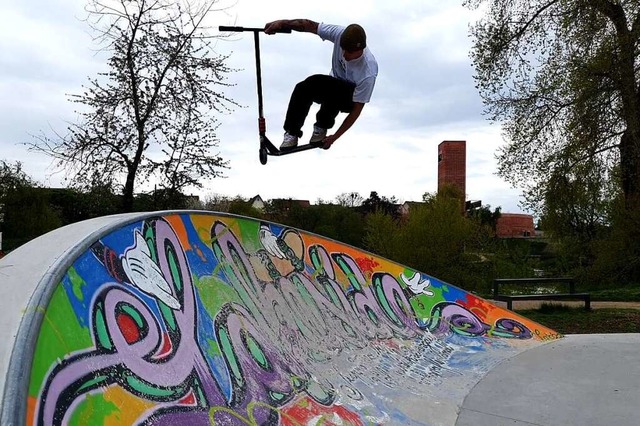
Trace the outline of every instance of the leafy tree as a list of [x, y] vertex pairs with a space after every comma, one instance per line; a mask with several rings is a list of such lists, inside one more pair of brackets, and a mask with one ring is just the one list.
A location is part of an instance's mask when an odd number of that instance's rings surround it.
[[236, 200], [244, 201], [245, 199], [239, 195], [234, 198], [226, 195], [213, 193], [215, 194], [209, 194], [205, 197], [202, 208], [206, 210], [214, 211], [219, 212], [229, 212], [230, 206], [233, 201]]
[[118, 190], [113, 176], [105, 176], [94, 171], [90, 178], [85, 181], [75, 181], [65, 190], [75, 192], [79, 196], [73, 202], [79, 205], [79, 209], [82, 211], [81, 218], [71, 221], [65, 221], [65, 223], [70, 223], [74, 221], [119, 213], [123, 212], [122, 197]]
[[202, 179], [218, 177], [227, 164], [219, 155], [210, 153], [211, 148], [218, 145], [216, 120], [211, 113], [225, 111], [233, 104], [219, 89], [230, 69], [225, 66], [226, 58], [214, 54], [203, 22], [213, 9], [215, 0], [198, 3], [194, 0], [120, 0], [114, 1], [90, 0], [87, 9], [89, 14], [88, 21], [103, 49], [109, 53], [108, 71], [90, 79], [82, 94], [71, 96], [71, 100], [81, 105], [81, 123], [69, 125], [67, 136], [59, 135], [54, 139], [45, 136], [37, 137], [31, 148], [50, 154], [71, 173], [73, 179], [82, 182], [90, 181], [95, 175], [125, 178], [122, 191], [124, 211], [132, 211], [135, 185], [156, 177], [161, 188], [176, 195], [187, 187], [202, 187]]
[[290, 199], [272, 199], [265, 203], [264, 212], [264, 217], [268, 220], [293, 227], [302, 229], [313, 232], [313, 229], [317, 223], [319, 218], [311, 208], [311, 206], [303, 206], [296, 200]]
[[[577, 182], [588, 177], [586, 173], [599, 172], [603, 179], [610, 179], [617, 168], [621, 175], [620, 183], [627, 209], [632, 209], [640, 203], [640, 96], [638, 49], [640, 33], [640, 2], [628, 0], [464, 0], [464, 4], [472, 9], [486, 6], [486, 15], [473, 26], [474, 44], [471, 55], [476, 72], [476, 81], [490, 118], [503, 123], [507, 144], [499, 153], [499, 175], [512, 183], [529, 188], [524, 192], [530, 207], [539, 206], [545, 201], [544, 195], [553, 188], [559, 189], [554, 181], [558, 176], [567, 175]], [[579, 167], [589, 162], [595, 167]]]
[[555, 173], [551, 174], [543, 195], [544, 204], [541, 225], [544, 231], [557, 238], [570, 237], [574, 238], [582, 245], [598, 238], [604, 229], [609, 223], [608, 213], [611, 211], [612, 201], [615, 197], [614, 188], [610, 188], [610, 182], [603, 174], [593, 170], [590, 166], [597, 165], [589, 162], [585, 162], [575, 167], [588, 169], [571, 175]]
[[297, 201], [289, 199], [274, 199], [266, 203], [264, 214], [255, 217], [263, 217], [268, 220], [314, 233], [362, 248], [365, 231], [365, 226], [360, 213], [351, 208], [339, 205], [323, 202], [313, 205], [302, 205]]
[[119, 213], [121, 212], [122, 205], [121, 196], [114, 191], [113, 186], [109, 183], [101, 184], [96, 182], [96, 184], [84, 189], [81, 202], [87, 218], [91, 218]]
[[23, 170], [22, 163], [18, 161], [12, 164], [7, 162], [4, 160], [0, 160], [0, 204], [11, 190], [23, 186], [34, 186], [34, 183], [28, 175]]
[[291, 226], [298, 227], [298, 222], [289, 220], [299, 214], [302, 208], [298, 202], [290, 198], [288, 199], [272, 199], [265, 203], [264, 210], [265, 219], [274, 222], [285, 224]]
[[245, 216], [261, 219], [263, 215], [261, 211], [253, 207], [249, 201], [241, 197], [237, 196], [229, 202], [229, 213]]
[[11, 250], [25, 243], [34, 238], [62, 225], [62, 221], [59, 216], [49, 204], [46, 194], [23, 170], [20, 161], [13, 164], [0, 160], [0, 229], [3, 233], [3, 250]]
[[398, 214], [398, 201], [393, 195], [390, 199], [384, 196], [380, 197], [376, 191], [372, 191], [369, 197], [363, 201], [359, 207], [360, 212], [366, 214], [373, 213], [379, 211], [391, 215], [395, 218]]
[[7, 216], [6, 218], [7, 210], [11, 205], [12, 201], [11, 198], [15, 192], [21, 188], [33, 186], [33, 183], [23, 170], [20, 161], [13, 164], [9, 163], [4, 160], [0, 160], [0, 231], [4, 232], [5, 248], [7, 244], [6, 245]]
[[308, 207], [292, 210], [289, 216], [289, 220], [299, 228], [358, 247], [362, 247], [364, 232], [364, 223], [360, 214], [350, 207], [328, 203], [322, 203]]
[[189, 209], [192, 205], [190, 197], [179, 191], [171, 190], [164, 188], [157, 188], [150, 192], [138, 194], [134, 199], [134, 211], [170, 210], [179, 209]]
[[464, 205], [460, 190], [454, 186], [444, 186], [436, 193], [424, 193], [422, 203], [413, 204], [408, 215], [399, 220], [381, 210], [366, 216], [364, 247], [382, 256], [412, 267], [468, 290], [489, 295], [492, 279], [500, 277], [522, 277], [531, 276], [532, 271], [530, 242], [526, 240], [514, 241], [506, 241], [495, 237], [495, 222], [500, 213], [500, 207], [491, 212], [489, 205], [475, 210], [466, 217], [462, 209]]
[[383, 257], [402, 263], [406, 262], [400, 255], [398, 246], [399, 242], [397, 236], [399, 227], [399, 223], [390, 215], [378, 210], [366, 216], [365, 224], [364, 247], [369, 250]]
[[481, 225], [485, 225], [489, 227], [495, 234], [498, 219], [500, 218], [501, 214], [501, 207], [497, 207], [492, 211], [490, 205], [486, 205], [473, 209], [467, 211], [467, 217], [478, 222]]
[[411, 265], [417, 265], [425, 271], [447, 280], [454, 281], [457, 276], [456, 271], [464, 261], [465, 244], [472, 235], [472, 223], [464, 217], [461, 208], [461, 201], [455, 191], [445, 191], [441, 190], [436, 194], [425, 194], [423, 198], [425, 205], [415, 207], [410, 213], [405, 225], [399, 235], [404, 251], [404, 256]]
[[497, 222], [501, 214], [501, 207], [497, 207], [492, 211], [490, 205], [484, 205], [477, 208], [471, 209], [466, 211], [466, 216], [470, 223], [472, 231], [470, 237], [467, 242], [466, 250], [469, 255], [475, 255], [476, 261], [483, 262], [487, 259], [486, 255], [490, 253], [496, 253], [497, 244], [496, 231]]
[[613, 287], [617, 288], [629, 284], [640, 284], [640, 246], [638, 242], [640, 238], [640, 211], [630, 211], [624, 208], [620, 199], [614, 201], [610, 217], [611, 223], [607, 233], [596, 240], [591, 241], [589, 247], [593, 257], [593, 261], [586, 265], [572, 265], [581, 275], [589, 286], [593, 288]]
[[4, 220], [3, 227], [3, 234], [7, 249], [13, 249], [37, 237], [63, 225], [63, 221], [59, 215], [49, 204], [45, 193], [40, 188], [34, 187], [24, 186], [12, 190], [6, 199]]
[[460, 282], [459, 272], [463, 269], [465, 245], [472, 233], [472, 223], [463, 216], [461, 201], [455, 190], [445, 190], [435, 194], [428, 193], [423, 196], [424, 204], [413, 206], [407, 217], [400, 221], [396, 220], [389, 214], [380, 209], [366, 217], [366, 227], [365, 246], [372, 251], [389, 258], [451, 282]]

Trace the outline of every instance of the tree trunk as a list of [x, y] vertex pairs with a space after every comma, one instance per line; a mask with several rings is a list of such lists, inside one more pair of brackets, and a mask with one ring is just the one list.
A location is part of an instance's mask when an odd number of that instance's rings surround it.
[[626, 130], [621, 138], [620, 145], [621, 174], [622, 186], [625, 202], [625, 206], [627, 210], [632, 210], [640, 207], [640, 135], [633, 135], [630, 130]]
[[135, 178], [136, 172], [131, 170], [129, 170], [127, 174], [126, 181], [123, 191], [123, 195], [122, 206], [123, 212], [133, 212], [133, 202], [134, 198], [133, 195]]
[[636, 58], [636, 38], [633, 28], [629, 28], [630, 21], [624, 6], [618, 2], [612, 2], [608, 0], [591, 0], [590, 5], [610, 20], [616, 31], [617, 53], [617, 72], [614, 77], [621, 98], [623, 115], [626, 127], [620, 141], [620, 157], [621, 177], [626, 209], [630, 210], [640, 206], [640, 102], [636, 80], [635, 62]]
[[138, 122], [137, 126], [138, 130], [137, 145], [136, 153], [131, 163], [128, 164], [126, 181], [123, 193], [123, 208], [124, 212], [133, 212], [134, 190], [134, 186], [137, 173], [139, 167], [142, 159], [142, 155], [145, 147], [146, 135], [144, 131], [144, 122]]

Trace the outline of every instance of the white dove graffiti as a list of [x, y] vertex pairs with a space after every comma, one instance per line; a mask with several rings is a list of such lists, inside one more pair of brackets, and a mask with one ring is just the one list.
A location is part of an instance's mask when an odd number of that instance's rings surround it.
[[273, 256], [281, 259], [285, 259], [286, 257], [282, 250], [278, 247], [277, 242], [277, 238], [266, 225], [261, 225], [259, 232], [259, 237], [262, 244], [266, 251]]
[[127, 249], [122, 257], [122, 265], [131, 283], [145, 293], [158, 299], [173, 309], [180, 309], [180, 302], [173, 296], [170, 284], [166, 280], [157, 264], [152, 260], [150, 250], [144, 238], [139, 231], [135, 230], [135, 242], [134, 246]]
[[415, 273], [410, 279], [406, 277], [404, 273], [402, 273], [401, 278], [404, 282], [414, 294], [425, 294], [432, 297], [435, 293], [427, 289], [431, 284], [429, 279], [423, 280], [422, 279], [419, 273]]

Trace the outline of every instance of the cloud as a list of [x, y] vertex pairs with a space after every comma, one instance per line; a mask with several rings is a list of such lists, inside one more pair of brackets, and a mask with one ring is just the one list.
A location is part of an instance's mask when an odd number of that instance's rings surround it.
[[[437, 190], [437, 145], [444, 140], [467, 139], [468, 195], [493, 206], [504, 205], [503, 211], [517, 211], [518, 191], [496, 176], [495, 150], [503, 144], [498, 126], [489, 126], [482, 114], [482, 105], [473, 83], [473, 72], [468, 57], [469, 48], [468, 25], [477, 16], [456, 3], [397, 0], [393, 2], [329, 0], [303, 3], [284, 0], [269, 1], [269, 8], [256, 7], [256, 2], [223, 0], [208, 22], [213, 29], [220, 25], [262, 26], [269, 21], [282, 18], [306, 18], [337, 24], [361, 23], [368, 32], [368, 44], [379, 61], [380, 72], [372, 100], [354, 127], [328, 151], [314, 150], [282, 157], [270, 157], [266, 166], [261, 165], [258, 158], [257, 95], [253, 36], [250, 32], [215, 41], [216, 53], [229, 56], [227, 66], [238, 70], [228, 75], [229, 87], [220, 89], [241, 105], [231, 113], [218, 115], [220, 147], [212, 149], [230, 161], [231, 169], [225, 172], [227, 178], [209, 181], [200, 195], [215, 193], [248, 197], [259, 194], [265, 199], [286, 197], [331, 200], [341, 193], [355, 191], [366, 197], [372, 191], [406, 200], [420, 200], [423, 193]], [[0, 7], [5, 23], [0, 30], [0, 112], [0, 144], [4, 159], [24, 161], [27, 172], [37, 179], [56, 185], [62, 184], [61, 175], [51, 176], [50, 159], [28, 152], [20, 143], [41, 132], [64, 131], [68, 122], [76, 121], [75, 106], [67, 100], [69, 93], [81, 93], [88, 76], [94, 77], [105, 65], [104, 55], [92, 41], [81, 4], [74, 0], [35, 0], [27, 3], [4, 2]], [[329, 73], [331, 44], [311, 34], [260, 36], [264, 107], [269, 138], [278, 146], [282, 135], [282, 124], [291, 92], [297, 82], [314, 73]], [[315, 106], [305, 124], [305, 135], [310, 135]]]

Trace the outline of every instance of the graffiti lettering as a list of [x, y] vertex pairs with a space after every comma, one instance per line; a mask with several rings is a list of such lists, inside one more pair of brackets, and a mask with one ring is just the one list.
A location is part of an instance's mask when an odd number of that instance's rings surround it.
[[[225, 222], [215, 220], [210, 230], [211, 281], [234, 294], [201, 317], [202, 295], [196, 291], [185, 247], [168, 221], [154, 217], [126, 235], [129, 247], [118, 252], [99, 241], [90, 248], [111, 278], [98, 284], [90, 299], [89, 321], [93, 346], [69, 355], [52, 366], [40, 388], [34, 415], [37, 425], [59, 425], [68, 423], [73, 412], [81, 405], [84, 395], [116, 386], [154, 405], [137, 419], [138, 424], [239, 425], [297, 424], [288, 412], [310, 419], [330, 413], [355, 424], [363, 424], [356, 415], [339, 405], [347, 401], [361, 407], [372, 405], [360, 386], [407, 389], [425, 395], [425, 387], [439, 384], [443, 376], [461, 374], [449, 364], [457, 348], [443, 338], [453, 335], [471, 339], [480, 336], [525, 339], [535, 337], [527, 327], [513, 318], [500, 318], [492, 326], [455, 301], [441, 301], [429, 306], [429, 318], [418, 318], [411, 303], [436, 295], [430, 281], [415, 273], [410, 278], [372, 269], [379, 264], [372, 259], [359, 262], [343, 252], [329, 252], [323, 244], [290, 244], [272, 234], [265, 224], [258, 230], [263, 247], [250, 254]], [[204, 333], [214, 349], [207, 353], [200, 346], [199, 333]], [[295, 230], [286, 230], [287, 237], [303, 241]], [[315, 409], [305, 412], [298, 402]], [[539, 341], [545, 338], [535, 329], [535, 336]]]

